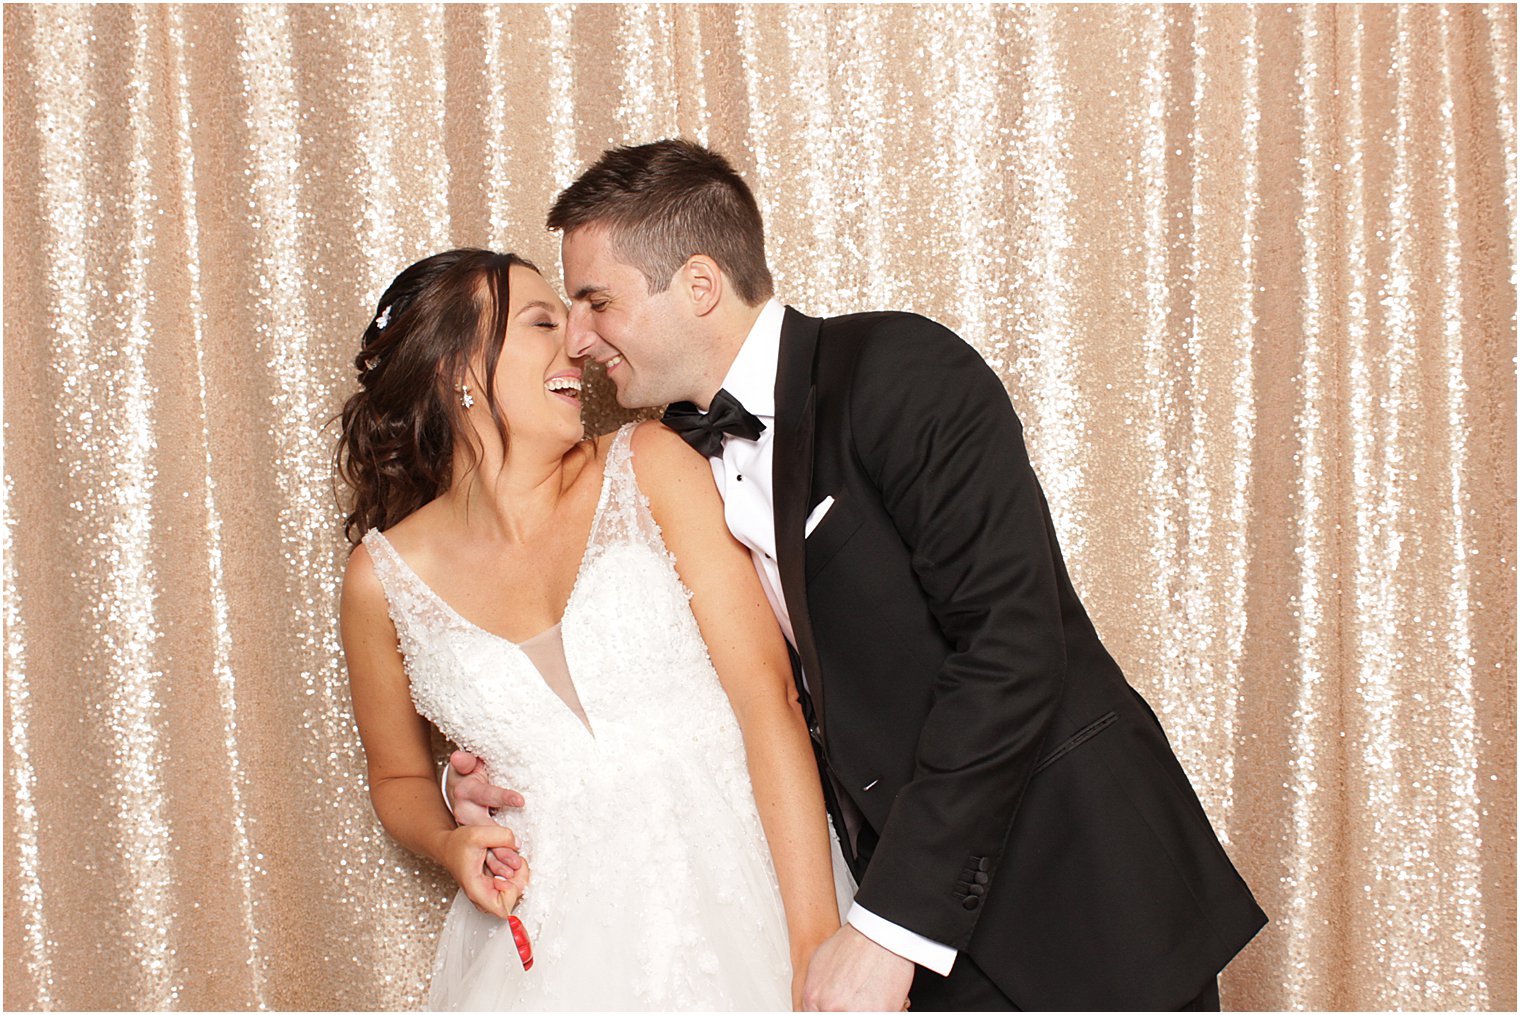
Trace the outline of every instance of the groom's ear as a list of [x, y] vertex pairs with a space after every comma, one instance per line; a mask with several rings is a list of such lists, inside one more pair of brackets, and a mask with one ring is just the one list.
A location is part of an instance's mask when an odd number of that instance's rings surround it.
[[697, 254], [691, 256], [677, 273], [677, 283], [688, 297], [697, 316], [705, 316], [719, 306], [726, 282], [721, 271], [713, 260], [705, 255]]

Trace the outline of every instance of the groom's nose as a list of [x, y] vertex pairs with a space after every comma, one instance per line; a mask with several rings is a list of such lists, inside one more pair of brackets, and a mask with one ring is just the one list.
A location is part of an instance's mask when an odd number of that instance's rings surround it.
[[572, 306], [565, 331], [565, 346], [567, 354], [573, 359], [588, 356], [596, 341], [596, 333], [589, 325], [589, 308]]

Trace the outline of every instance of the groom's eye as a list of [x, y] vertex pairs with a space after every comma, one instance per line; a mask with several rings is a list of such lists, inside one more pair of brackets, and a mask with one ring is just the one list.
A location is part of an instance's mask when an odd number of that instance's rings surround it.
[[602, 312], [607, 305], [607, 301], [603, 300], [601, 301], [591, 301], [589, 305], [594, 312]]

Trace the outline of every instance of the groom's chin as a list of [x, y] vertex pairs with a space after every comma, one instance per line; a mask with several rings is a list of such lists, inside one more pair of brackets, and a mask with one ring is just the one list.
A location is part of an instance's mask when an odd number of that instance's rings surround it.
[[653, 403], [639, 397], [636, 393], [619, 390], [615, 390], [615, 399], [620, 407], [630, 410], [636, 410], [650, 407], [658, 403]]

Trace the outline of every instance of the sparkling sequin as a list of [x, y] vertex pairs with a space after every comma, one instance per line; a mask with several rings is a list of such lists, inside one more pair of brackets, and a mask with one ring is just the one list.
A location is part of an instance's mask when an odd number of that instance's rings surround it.
[[[357, 339], [387, 281], [417, 256], [464, 243], [519, 250], [557, 280], [557, 242], [541, 228], [548, 203], [603, 146], [678, 131], [712, 142], [738, 165], [760, 200], [779, 297], [811, 314], [907, 308], [948, 323], [980, 351], [1009, 387], [1076, 583], [1107, 645], [1157, 710], [1215, 826], [1274, 922], [1224, 973], [1224, 1004], [1244, 1008], [1513, 1008], [1514, 1002], [1516, 46], [1514, 6], [517, 5], [6, 6], [5, 350], [6, 1007], [406, 1008], [420, 1005], [451, 882], [392, 843], [373, 817], [335, 634], [336, 598], [345, 554], [331, 488], [329, 419], [352, 389]], [[599, 432], [628, 417], [594, 371], [586, 411]]]
[[1302, 334], [1296, 377], [1299, 400], [1294, 413], [1293, 455], [1297, 467], [1292, 502], [1298, 570], [1290, 604], [1297, 650], [1291, 677], [1294, 695], [1289, 727], [1290, 756], [1287, 760], [1290, 831], [1294, 845], [1286, 875], [1292, 890], [1286, 920], [1290, 927], [1285, 993], [1293, 1006], [1314, 1006], [1322, 997], [1328, 1006], [1332, 996], [1318, 979], [1314, 959], [1329, 943], [1333, 918], [1328, 897], [1317, 886], [1318, 844], [1333, 834], [1334, 812], [1320, 805], [1329, 768], [1324, 756], [1337, 748], [1334, 737], [1334, 695], [1329, 648], [1337, 638], [1337, 618], [1330, 610], [1330, 546], [1325, 529], [1332, 483], [1326, 444], [1326, 385], [1334, 364], [1331, 335], [1334, 325], [1327, 292], [1331, 268], [1326, 240], [1326, 184], [1334, 143], [1325, 126], [1328, 82], [1323, 70], [1329, 51], [1328, 10], [1304, 5], [1293, 12], [1300, 59], [1295, 71], [1297, 90], [1300, 211], [1296, 229], [1300, 275], [1299, 305]]
[[[57, 373], [59, 437], [75, 456], [61, 478], [70, 486], [76, 513], [66, 523], [89, 561], [73, 578], [92, 592], [87, 621], [92, 632], [76, 652], [98, 678], [80, 689], [95, 739], [89, 745], [112, 760], [109, 796], [114, 815], [108, 835], [117, 841], [124, 880], [117, 892], [131, 930], [126, 942], [138, 969], [128, 982], [144, 1007], [173, 1007], [184, 976], [174, 957], [175, 910], [168, 860], [172, 844], [164, 791], [167, 760], [162, 750], [162, 673], [157, 655], [159, 578], [145, 533], [152, 532], [156, 513], [155, 391], [146, 374], [152, 295], [147, 286], [148, 267], [156, 251], [158, 216], [152, 183], [146, 14], [138, 13], [116, 26], [131, 68], [114, 167], [105, 167], [92, 157], [97, 105], [94, 89], [110, 88], [90, 59], [90, 14], [78, 8], [39, 12], [37, 31], [57, 37], [58, 57], [38, 64], [39, 131], [43, 136], [41, 195], [49, 248], [49, 362]], [[117, 262], [108, 265], [90, 240], [108, 229], [117, 245]], [[107, 223], [97, 187], [121, 187]], [[118, 305], [115, 313], [102, 314], [102, 297]]]
[[[1440, 881], [1430, 900], [1450, 905], [1457, 922], [1450, 972], [1438, 980], [1473, 984], [1473, 1006], [1485, 1009], [1490, 1002], [1479, 959], [1487, 936], [1483, 918], [1480, 854], [1483, 844], [1477, 795], [1478, 755], [1471, 559], [1477, 550], [1470, 537], [1470, 418], [1463, 335], [1467, 322], [1467, 298], [1461, 282], [1463, 265], [1455, 124], [1454, 38], [1450, 8], [1436, 9], [1442, 58], [1439, 62], [1439, 157], [1435, 175], [1440, 181], [1441, 249], [1436, 281], [1440, 297], [1440, 329], [1444, 343], [1446, 417], [1444, 430], [1450, 498], [1445, 511], [1437, 513], [1442, 530], [1438, 535], [1449, 570], [1443, 587], [1445, 642], [1440, 648], [1452, 664], [1443, 681], [1445, 693], [1433, 696], [1447, 728], [1449, 759], [1435, 800], [1437, 845], [1444, 858]], [[1467, 1002], [1448, 986], [1437, 1000], [1450, 1006]]]
[[239, 741], [237, 676], [231, 661], [230, 605], [223, 562], [223, 528], [208, 422], [211, 408], [206, 366], [205, 310], [201, 276], [201, 255], [188, 62], [190, 56], [183, 11], [177, 7], [169, 12], [167, 30], [175, 81], [175, 140], [183, 156], [179, 162], [179, 182], [184, 221], [184, 262], [188, 285], [188, 315], [192, 333], [204, 469], [205, 548], [207, 556], [207, 598], [210, 611], [213, 642], [212, 672], [215, 677], [222, 729], [221, 746], [225, 753], [227, 806], [233, 831], [228, 847], [236, 873], [242, 937], [247, 951], [244, 963], [249, 971], [249, 1001], [260, 1010], [266, 1008], [265, 970], [257, 916], [260, 888], [254, 884], [255, 865], [247, 800], [247, 774]]
[[15, 844], [13, 861], [7, 872], [19, 905], [25, 936], [25, 961], [36, 1008], [47, 1011], [53, 1007], [52, 949], [45, 930], [41, 860], [39, 848], [40, 828], [37, 809], [37, 773], [32, 761], [31, 740], [31, 717], [26, 660], [26, 635], [21, 615], [12, 532], [15, 523], [13, 481], [9, 472], [4, 473], [5, 506], [4, 543], [5, 679], [8, 753], [6, 763], [8, 796], [14, 801], [7, 823]]

